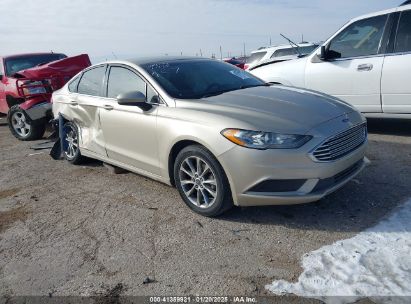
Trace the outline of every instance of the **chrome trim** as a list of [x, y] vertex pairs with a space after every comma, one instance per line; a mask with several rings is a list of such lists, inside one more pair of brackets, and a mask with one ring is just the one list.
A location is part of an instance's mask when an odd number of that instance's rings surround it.
[[[334, 162], [351, 154], [364, 145], [367, 141], [368, 136], [367, 127], [366, 123], [360, 123], [345, 130], [337, 134], [326, 139], [310, 151], [309, 155], [312, 160], [316, 162]], [[344, 153], [349, 152], [346, 154]]]

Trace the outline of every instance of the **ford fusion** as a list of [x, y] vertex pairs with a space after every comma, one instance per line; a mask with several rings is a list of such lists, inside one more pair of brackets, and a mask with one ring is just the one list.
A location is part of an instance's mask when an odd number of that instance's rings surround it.
[[344, 185], [362, 170], [366, 163], [365, 152], [367, 141], [367, 130], [365, 118], [351, 106], [337, 99], [317, 92], [282, 86], [271, 86], [245, 71], [226, 63], [207, 59], [180, 57], [176, 58], [166, 57], [124, 61], [114, 61], [96, 65], [84, 70], [53, 95], [53, 114], [64, 122], [62, 135], [65, 159], [76, 165], [85, 157], [97, 159], [176, 187], [185, 203], [196, 212], [206, 216], [217, 216], [234, 205], [246, 206], [296, 204], [316, 201]]

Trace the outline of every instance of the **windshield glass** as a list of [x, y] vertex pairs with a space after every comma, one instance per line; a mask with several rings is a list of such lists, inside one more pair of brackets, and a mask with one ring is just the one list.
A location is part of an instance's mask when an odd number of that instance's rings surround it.
[[9, 58], [5, 60], [6, 74], [8, 76], [12, 76], [16, 73], [23, 70], [35, 67], [36, 66], [62, 59], [67, 57], [63, 54], [43, 54], [41, 55], [19, 56], [20, 57]]
[[175, 60], [175, 61], [152, 63], [140, 65], [144, 70], [148, 72], [171, 97], [179, 99], [196, 99], [221, 94], [225, 92], [238, 90], [249, 87], [266, 85], [263, 81], [244, 71], [232, 65], [212, 60]]

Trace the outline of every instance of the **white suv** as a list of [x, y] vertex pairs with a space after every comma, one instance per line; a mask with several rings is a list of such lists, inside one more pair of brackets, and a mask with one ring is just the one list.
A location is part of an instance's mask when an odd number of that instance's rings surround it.
[[305, 55], [309, 54], [315, 50], [319, 46], [312, 43], [301, 43], [296, 45], [298, 46], [298, 52], [296, 47], [289, 44], [274, 46], [266, 47], [258, 49], [259, 50], [252, 51], [250, 57], [248, 57], [245, 67], [246, 70], [251, 70], [262, 64], [272, 62], [277, 62], [286, 61], [298, 58], [300, 54], [301, 55]]
[[368, 116], [380, 117], [396, 117], [411, 118], [411, 6], [408, 1], [399, 7], [384, 11], [363, 16], [352, 20], [327, 41], [315, 52], [307, 57], [291, 61], [267, 65], [254, 69], [252, 73], [268, 82], [317, 90], [337, 97], [355, 106]]

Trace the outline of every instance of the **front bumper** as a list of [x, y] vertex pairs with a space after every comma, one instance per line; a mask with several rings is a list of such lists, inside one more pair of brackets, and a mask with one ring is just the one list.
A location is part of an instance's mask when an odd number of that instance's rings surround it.
[[[322, 162], [314, 161], [311, 155], [312, 150], [327, 138], [335, 135], [349, 127], [339, 119], [329, 121], [308, 132], [314, 138], [301, 148], [292, 150], [260, 150], [248, 149], [237, 146], [218, 157], [227, 175], [232, 192], [234, 203], [239, 206], [286, 205], [306, 203], [316, 201], [340, 188], [362, 171], [369, 161], [365, 156], [367, 141], [349, 154], [337, 160], [329, 162]], [[363, 117], [354, 112], [351, 117], [352, 125], [356, 125], [363, 122]]]

